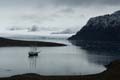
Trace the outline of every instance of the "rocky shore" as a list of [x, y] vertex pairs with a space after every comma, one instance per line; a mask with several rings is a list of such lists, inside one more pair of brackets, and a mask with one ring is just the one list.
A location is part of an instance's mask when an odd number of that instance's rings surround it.
[[115, 61], [113, 62], [108, 65], [106, 65], [107, 70], [99, 74], [92, 75], [78, 76], [43, 76], [36, 74], [31, 73], [29, 74], [18, 75], [4, 78], [0, 78], [0, 80], [120, 80], [120, 61]]

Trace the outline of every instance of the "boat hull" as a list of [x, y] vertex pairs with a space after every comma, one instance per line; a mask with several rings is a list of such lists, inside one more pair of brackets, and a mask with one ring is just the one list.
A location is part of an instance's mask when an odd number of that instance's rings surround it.
[[39, 52], [29, 52], [29, 57], [35, 56], [39, 56], [38, 55]]

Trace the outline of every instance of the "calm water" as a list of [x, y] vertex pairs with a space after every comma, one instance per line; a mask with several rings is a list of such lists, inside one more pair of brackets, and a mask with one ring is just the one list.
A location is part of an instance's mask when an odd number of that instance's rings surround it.
[[103, 65], [108, 63], [113, 60], [118, 59], [119, 59], [120, 55], [120, 52], [112, 52], [94, 51], [90, 51], [84, 50], [79, 47], [75, 46], [69, 44], [68, 46], [60, 47], [38, 47], [38, 51], [40, 50], [41, 52], [38, 57], [31, 57], [33, 58], [28, 57], [28, 53], [30, 50], [30, 48], [28, 47], [4, 47], [0, 48], [0, 77], [10, 76], [13, 75], [27, 73], [37, 73], [43, 75], [83, 75], [99, 73], [105, 70], [106, 69]]

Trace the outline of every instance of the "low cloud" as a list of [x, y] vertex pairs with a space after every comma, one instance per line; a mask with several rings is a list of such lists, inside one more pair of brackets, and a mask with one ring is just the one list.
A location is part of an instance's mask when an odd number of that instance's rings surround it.
[[3, 7], [7, 6], [5, 7], [10, 6], [17, 6], [15, 7], [19, 6], [23, 7], [22, 6], [26, 7], [24, 6], [28, 7], [27, 6], [31, 7], [29, 6], [33, 7], [34, 6], [39, 7], [46, 6], [44, 7], [49, 6], [57, 6], [55, 5], [64, 6], [62, 5], [67, 6], [87, 6], [92, 5], [92, 6], [100, 4], [98, 5], [112, 5], [117, 6], [115, 5], [120, 5], [120, 0], [0, 0], [0, 6], [5, 6]]
[[108, 5], [106, 6], [111, 5], [117, 6], [115, 5], [120, 5], [120, 0], [115, 0], [117, 1], [113, 0], [55, 0], [53, 1], [57, 4], [55, 5], [59, 5], [60, 7], [60, 5], [71, 6], [95, 6], [100, 5], [98, 6], [102, 5], [100, 6], [104, 5]]
[[117, 10], [119, 10], [120, 6], [120, 0], [0, 0], [0, 26], [30, 26], [36, 24], [40, 26], [58, 27], [67, 28], [73, 26], [79, 25], [81, 27], [85, 24], [90, 17], [92, 17], [105, 14], [111, 13]]

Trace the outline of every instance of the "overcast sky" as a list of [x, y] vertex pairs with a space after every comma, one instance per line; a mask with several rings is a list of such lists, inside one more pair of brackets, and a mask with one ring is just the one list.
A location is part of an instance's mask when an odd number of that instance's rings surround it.
[[36, 25], [41, 27], [45, 27], [54, 28], [54, 27], [61, 28], [77, 27], [81, 28], [82, 26], [86, 24], [87, 20], [91, 17], [92, 17], [105, 14], [112, 13], [115, 11], [120, 10], [120, 0], [0, 0], [0, 26], [1, 30], [3, 28], [14, 26], [23, 27], [31, 27], [32, 25]]

